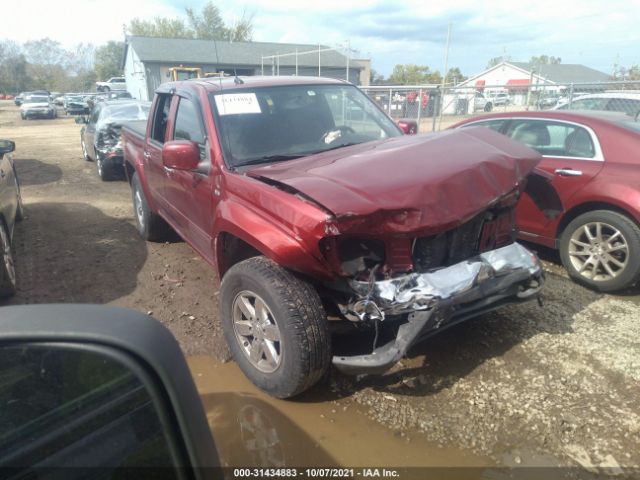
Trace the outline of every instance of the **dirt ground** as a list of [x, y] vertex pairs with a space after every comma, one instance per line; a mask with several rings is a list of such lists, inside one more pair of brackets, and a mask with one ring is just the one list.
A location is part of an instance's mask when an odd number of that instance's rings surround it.
[[[640, 289], [617, 296], [597, 294], [570, 282], [550, 252], [542, 252], [549, 261], [543, 308], [534, 303], [509, 307], [446, 331], [414, 349], [409, 357], [385, 376], [350, 378], [333, 372], [329, 380], [304, 396], [298, 402], [329, 402], [337, 407], [360, 406], [372, 420], [384, 425], [406, 442], [420, 438], [445, 448], [453, 446], [504, 465], [577, 465], [603, 473], [603, 468], [640, 469]], [[9, 304], [57, 302], [107, 303], [133, 308], [153, 315], [173, 332], [187, 355], [208, 355], [220, 363], [229, 359], [217, 316], [217, 282], [212, 269], [184, 242], [157, 244], [142, 242], [135, 232], [129, 186], [125, 181], [101, 182], [92, 163], [83, 161], [79, 143], [79, 127], [70, 119], [22, 121], [11, 102], [0, 102], [0, 137], [16, 140], [16, 162], [26, 208], [26, 218], [17, 228], [14, 240], [20, 291]]]

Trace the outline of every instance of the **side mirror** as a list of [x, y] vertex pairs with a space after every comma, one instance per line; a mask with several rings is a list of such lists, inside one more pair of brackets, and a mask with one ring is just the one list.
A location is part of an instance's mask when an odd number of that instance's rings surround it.
[[165, 143], [162, 150], [162, 159], [164, 166], [178, 170], [193, 170], [197, 169], [200, 163], [200, 151], [198, 145], [194, 142], [186, 140], [173, 140]]
[[10, 468], [17, 477], [27, 476], [34, 465], [52, 468], [73, 466], [79, 469], [68, 478], [92, 477], [89, 466], [104, 469], [153, 467], [166, 470], [170, 478], [210, 478], [216, 476], [211, 468], [219, 465], [217, 454], [202, 404], [179, 346], [169, 331], [150, 317], [124, 308], [84, 305], [48, 305], [0, 308], [0, 376], [4, 381], [0, 390], [0, 425], [4, 426], [0, 440], [0, 466]]
[[83, 116], [79, 116], [75, 118], [75, 123], [78, 124], [87, 124], [88, 122], [88, 118]]
[[405, 135], [413, 135], [417, 133], [417, 122], [413, 120], [412, 120], [403, 119], [398, 121], [398, 125]]
[[0, 154], [3, 154], [13, 152], [15, 149], [15, 142], [14, 142], [10, 140], [0, 140]]

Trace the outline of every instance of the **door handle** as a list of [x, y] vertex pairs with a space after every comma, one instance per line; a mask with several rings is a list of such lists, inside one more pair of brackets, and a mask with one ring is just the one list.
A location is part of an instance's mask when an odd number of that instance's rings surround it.
[[149, 159], [151, 155], [148, 151], [144, 151], [143, 154], [144, 158], [148, 159], [148, 157]]
[[579, 170], [575, 170], [567, 168], [562, 168], [564, 169], [556, 169], [555, 172], [556, 175], [568, 177], [573, 177], [582, 176], [583, 172]]

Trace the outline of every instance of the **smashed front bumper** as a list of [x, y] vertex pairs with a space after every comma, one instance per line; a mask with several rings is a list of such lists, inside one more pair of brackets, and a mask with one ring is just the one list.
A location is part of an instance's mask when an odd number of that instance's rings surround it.
[[416, 273], [373, 283], [354, 281], [349, 282], [358, 298], [345, 307], [344, 315], [357, 320], [384, 321], [387, 317], [407, 316], [407, 321], [399, 327], [396, 339], [377, 348], [370, 354], [351, 356], [333, 356], [333, 364], [341, 371], [349, 374], [382, 373], [399, 361], [413, 344], [450, 326], [507, 304], [526, 301], [536, 298], [544, 282], [542, 269], [536, 256], [517, 243], [483, 253], [476, 257], [445, 268], [427, 273]]

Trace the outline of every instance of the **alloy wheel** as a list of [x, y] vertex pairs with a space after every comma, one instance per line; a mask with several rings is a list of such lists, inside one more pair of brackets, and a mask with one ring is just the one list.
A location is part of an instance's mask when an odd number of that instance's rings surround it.
[[15, 286], [16, 280], [15, 267], [11, 250], [10, 241], [6, 230], [3, 225], [0, 225], [0, 247], [2, 247], [2, 251], [0, 251], [5, 269], [7, 275], [11, 284]]
[[141, 227], [144, 226], [144, 211], [142, 197], [140, 190], [136, 188], [134, 196], [134, 207], [138, 223]]
[[265, 373], [273, 373], [279, 366], [282, 359], [282, 343], [280, 331], [275, 321], [273, 314], [263, 299], [253, 292], [246, 290], [238, 293], [233, 302], [232, 309], [232, 318], [234, 333], [242, 351], [254, 367]]
[[629, 260], [629, 247], [627, 241], [621, 231], [606, 222], [591, 222], [583, 225], [574, 231], [569, 241], [569, 249], [568, 253], [573, 266], [578, 273], [585, 278], [594, 281], [607, 281], [618, 277], [625, 269]]

